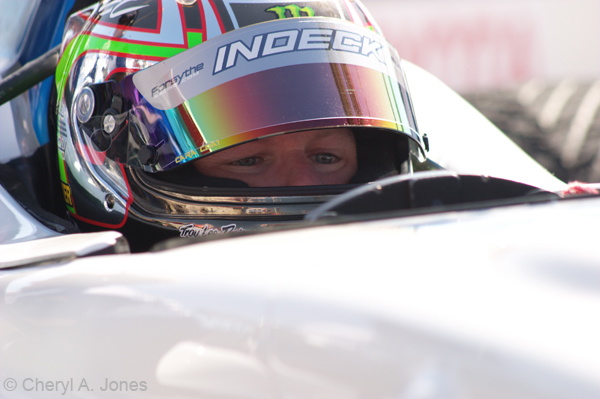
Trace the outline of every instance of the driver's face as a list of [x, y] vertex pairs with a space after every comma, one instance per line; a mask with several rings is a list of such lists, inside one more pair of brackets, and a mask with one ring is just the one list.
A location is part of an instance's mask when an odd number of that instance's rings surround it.
[[298, 186], [340, 184], [347, 184], [357, 171], [356, 144], [351, 130], [346, 128], [315, 130], [272, 137], [251, 142], [219, 152], [197, 161], [194, 164], [199, 172], [207, 176], [240, 180], [253, 187]]

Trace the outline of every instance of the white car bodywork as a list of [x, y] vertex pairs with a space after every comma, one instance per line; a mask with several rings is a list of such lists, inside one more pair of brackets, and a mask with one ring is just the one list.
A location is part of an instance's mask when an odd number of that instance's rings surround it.
[[[376, 398], [592, 398], [600, 396], [600, 320], [600, 257], [594, 249], [594, 235], [585, 227], [600, 222], [600, 200], [590, 199], [531, 205], [524, 205], [319, 227], [208, 242], [157, 253], [90, 257], [58, 264], [5, 270], [2, 274], [0, 375], [17, 381], [15, 391], [2, 391], [2, 398], [60, 397], [65, 390], [33, 389], [35, 381], [72, 381], [65, 397], [131, 397]], [[558, 236], [556, 231], [580, 231], [577, 241]], [[127, 390], [110, 391], [110, 381], [127, 382]], [[132, 390], [131, 382], [146, 382], [147, 390]]]

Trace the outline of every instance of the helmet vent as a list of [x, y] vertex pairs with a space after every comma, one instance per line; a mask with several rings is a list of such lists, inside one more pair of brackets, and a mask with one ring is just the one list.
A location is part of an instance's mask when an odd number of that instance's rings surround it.
[[110, 194], [107, 194], [105, 197], [104, 205], [105, 209], [109, 212], [112, 212], [114, 208], [115, 204], [115, 199], [114, 195]]
[[93, 91], [89, 87], [85, 87], [80, 93], [76, 102], [77, 106], [76, 115], [79, 122], [83, 123], [88, 122], [93, 114], [95, 106], [95, 99]]

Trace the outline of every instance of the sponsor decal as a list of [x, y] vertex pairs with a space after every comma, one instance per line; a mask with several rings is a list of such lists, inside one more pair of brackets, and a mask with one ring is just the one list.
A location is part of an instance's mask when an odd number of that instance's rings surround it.
[[192, 150], [183, 155], [176, 157], [176, 158], [175, 162], [178, 164], [184, 162], [188, 160], [194, 159], [198, 157], [198, 153], [194, 150]]
[[[232, 20], [237, 22], [239, 28], [271, 20], [275, 20], [288, 19], [296, 17], [312, 17], [316, 16], [333, 18], [345, 20], [351, 20], [352, 18], [340, 0], [261, 0], [220, 0], [227, 4], [228, 13]], [[227, 28], [227, 23], [224, 21], [227, 30], [233, 30], [233, 23], [231, 29]], [[219, 0], [215, 0], [218, 4]]]
[[251, 208], [247, 210], [248, 215], [249, 214], [265, 214], [269, 212], [269, 209], [265, 208]]
[[224, 226], [217, 228], [209, 224], [203, 225], [198, 226], [193, 224], [189, 224], [179, 227], [180, 237], [185, 238], [191, 238], [207, 236], [214, 235], [221, 235], [229, 233], [243, 232], [247, 230], [242, 228], [238, 228], [236, 224], [232, 224]]
[[307, 28], [299, 30], [295, 29], [274, 32], [254, 36], [249, 48], [241, 39], [218, 48], [213, 75], [236, 66], [238, 55], [250, 62], [271, 55], [310, 50], [324, 50], [348, 52], [368, 57], [373, 57], [386, 66], [385, 58], [381, 52], [384, 47], [382, 43], [368, 36], [357, 33], [342, 30], [321, 28]]
[[[144, 8], [148, 7], [150, 5], [133, 5], [138, 1], [134, 0], [115, 0], [111, 2], [105, 3], [101, 6], [100, 15], [109, 15], [111, 19], [117, 18], [123, 15], [137, 11]], [[127, 5], [129, 2], [129, 7], [125, 8], [123, 6]]]
[[[177, 164], [191, 160], [196, 158], [199, 156], [197, 151], [193, 150], [192, 150], [183, 155], [176, 157], [175, 161]], [[198, 148], [199, 152], [203, 153], [210, 150], [212, 148], [219, 145], [219, 140], [217, 140], [210, 143], [204, 145]]]
[[101, 3], [99, 12], [100, 16], [99, 20], [95, 20], [92, 22], [108, 26], [112, 26], [122, 30], [127, 30], [144, 31], [154, 33], [160, 33], [160, 23], [162, 8], [161, 0], [152, 1], [150, 0], [110, 0]]
[[67, 138], [69, 135], [70, 130], [68, 124], [68, 119], [66, 109], [68, 108], [64, 105], [59, 107], [58, 115], [57, 128], [57, 142], [59, 150], [64, 153], [66, 149], [67, 145]]
[[58, 136], [57, 134], [58, 147], [60, 151], [64, 153], [66, 149], [67, 143], [67, 137], [60, 132], [59, 132]]
[[65, 202], [68, 206], [73, 207], [73, 202], [71, 194], [71, 190], [69, 185], [63, 182], [61, 182], [62, 184], [63, 194]]
[[177, 75], [163, 83], [152, 88], [152, 97], [155, 98], [159, 97], [183, 83], [197, 76], [204, 67], [204, 63], [201, 63], [194, 66], [191, 66], [183, 72], [181, 74]]
[[310, 7], [301, 7], [295, 4], [284, 6], [277, 6], [269, 8], [265, 11], [275, 13], [278, 19], [284, 19], [289, 17], [296, 18], [303, 16], [314, 17], [316, 12]]

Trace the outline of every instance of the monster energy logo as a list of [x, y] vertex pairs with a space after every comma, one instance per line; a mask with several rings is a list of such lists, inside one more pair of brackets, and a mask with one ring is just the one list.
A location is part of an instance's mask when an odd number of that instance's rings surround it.
[[302, 8], [298, 5], [292, 4], [293, 5], [282, 6], [278, 6], [272, 7], [266, 10], [268, 12], [272, 12], [276, 14], [278, 19], [285, 19], [289, 17], [285, 13], [288, 12], [291, 17], [296, 18], [303, 16], [314, 17], [315, 13], [313, 9], [307, 6]]

